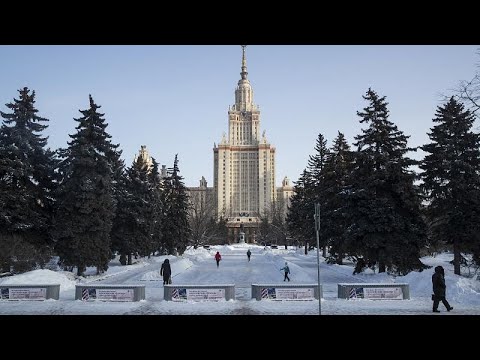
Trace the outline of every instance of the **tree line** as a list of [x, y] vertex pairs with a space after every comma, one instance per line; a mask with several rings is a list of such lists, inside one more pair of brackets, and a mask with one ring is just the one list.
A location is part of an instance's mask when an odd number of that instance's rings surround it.
[[413, 270], [421, 270], [427, 267], [420, 260], [423, 250], [449, 246], [454, 252], [454, 274], [460, 274], [460, 265], [465, 259], [462, 254], [471, 254], [475, 263], [480, 266], [480, 136], [473, 131], [474, 114], [453, 96], [437, 108], [431, 129], [428, 135], [430, 142], [419, 147], [427, 155], [420, 161], [409, 158], [407, 154], [418, 149], [407, 147], [408, 136], [389, 120], [388, 104], [385, 96], [381, 96], [370, 88], [363, 97], [367, 103], [366, 107], [356, 113], [364, 127], [355, 138], [354, 151], [340, 131], [329, 148], [324, 136], [320, 133], [316, 141], [315, 151], [295, 185], [286, 222], [291, 235], [306, 243], [315, 241], [314, 204], [320, 203], [320, 231], [321, 247], [329, 249], [328, 262], [342, 264], [346, 257], [353, 258], [357, 265], [356, 271], [361, 271], [367, 266], [378, 266], [378, 271], [405, 274]]
[[127, 169], [121, 157], [122, 152], [117, 144], [112, 143], [104, 116], [90, 94], [88, 108], [80, 111], [80, 116], [74, 119], [77, 131], [71, 135], [67, 147], [53, 151], [47, 147], [47, 138], [43, 135], [49, 120], [38, 115], [38, 111], [35, 107], [35, 92], [25, 87], [20, 89], [18, 98], [7, 104], [8, 112], [0, 112], [3, 119], [0, 129], [0, 271], [5, 272], [21, 272], [43, 266], [56, 254], [59, 258], [59, 264], [66, 270], [77, 269], [77, 275], [83, 275], [87, 267], [96, 267], [98, 274], [107, 270], [109, 261], [118, 253], [122, 264], [132, 264], [132, 256], [149, 256], [155, 253], [168, 254], [183, 253], [190, 240], [187, 190], [179, 173], [178, 156], [174, 158], [173, 167], [168, 169], [166, 177], [160, 177], [157, 162], [153, 159], [153, 166], [149, 166], [139, 156]]

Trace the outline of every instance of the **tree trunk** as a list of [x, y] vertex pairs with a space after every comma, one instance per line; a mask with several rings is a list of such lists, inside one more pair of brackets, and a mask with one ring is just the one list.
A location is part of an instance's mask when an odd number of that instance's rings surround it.
[[343, 265], [343, 254], [338, 254], [336, 259], [336, 263], [339, 265]]
[[128, 265], [132, 265], [132, 255], [130, 252], [127, 257], [128, 261], [127, 263]]
[[[384, 259], [384, 248], [380, 248], [377, 252], [377, 256], [379, 265], [379, 273], [386, 272], [386, 267]], [[371, 259], [366, 259], [368, 260], [367, 265], [371, 262]]]
[[322, 255], [325, 259], [327, 257], [327, 253], [326, 246], [324, 246], [322, 250]]
[[308, 242], [305, 242], [305, 255], [309, 254], [308, 253]]
[[3, 273], [4, 272], [10, 272], [11, 267], [10, 262], [9, 260], [3, 260], [2, 263], [1, 268]]
[[454, 242], [453, 246], [454, 254], [454, 274], [459, 275], [461, 275], [460, 270], [461, 254], [459, 248], [458, 243], [455, 239]]
[[83, 266], [77, 266], [77, 276], [83, 276], [85, 269], [85, 267]]

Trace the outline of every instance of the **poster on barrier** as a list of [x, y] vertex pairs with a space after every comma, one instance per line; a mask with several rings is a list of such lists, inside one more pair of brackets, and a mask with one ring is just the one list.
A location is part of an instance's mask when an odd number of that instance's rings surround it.
[[314, 293], [314, 289], [312, 288], [276, 288], [276, 299], [281, 300], [311, 300], [315, 299]]
[[45, 300], [46, 298], [46, 288], [9, 288], [9, 299], [12, 300]]
[[315, 299], [314, 292], [314, 288], [277, 288], [272, 287], [268, 288], [261, 288], [261, 299], [287, 300], [311, 300]]
[[217, 289], [213, 288], [209, 289], [191, 288], [193, 289], [186, 289], [187, 300], [200, 301], [216, 301], [225, 299], [225, 289]]
[[399, 300], [403, 300], [403, 292], [401, 287], [377, 287], [379, 288], [371, 287], [364, 287], [364, 299], [386, 299]]
[[133, 301], [134, 299], [134, 289], [104, 289], [98, 288], [100, 289], [96, 289], [96, 297], [98, 300], [111, 301]]
[[276, 299], [276, 292], [274, 287], [269, 287], [271, 288], [261, 288], [261, 298], [264, 299]]
[[186, 301], [187, 299], [187, 289], [185, 288], [174, 288], [172, 291], [172, 301]]
[[8, 300], [9, 298], [9, 288], [1, 288], [0, 291], [0, 299], [4, 300]]
[[350, 288], [348, 296], [349, 299], [356, 299], [358, 298], [363, 299], [364, 297], [364, 288], [362, 287], [354, 287]]

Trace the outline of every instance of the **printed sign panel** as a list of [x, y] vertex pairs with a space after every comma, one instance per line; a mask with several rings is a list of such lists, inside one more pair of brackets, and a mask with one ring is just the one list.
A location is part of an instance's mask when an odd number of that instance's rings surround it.
[[312, 288], [276, 288], [276, 299], [287, 300], [310, 300], [315, 299], [314, 294], [314, 289]]
[[83, 288], [82, 291], [82, 301], [95, 300], [97, 296], [96, 295], [96, 289], [94, 288]]
[[9, 288], [9, 299], [12, 300], [45, 300], [46, 298], [46, 288]]
[[197, 289], [193, 288], [195, 289], [186, 289], [187, 300], [200, 301], [216, 301], [225, 299], [225, 289]]
[[134, 289], [105, 289], [87, 288], [83, 288], [82, 291], [82, 301], [94, 300], [113, 301], [134, 301]]
[[362, 287], [352, 287], [350, 289], [348, 297], [349, 299], [364, 298], [364, 291], [363, 293], [364, 288]]
[[186, 301], [187, 299], [187, 289], [185, 288], [174, 288], [172, 291], [172, 301]]
[[275, 288], [273, 287], [269, 288], [261, 288], [261, 298], [264, 299], [276, 299], [276, 295]]
[[98, 300], [121, 301], [133, 301], [134, 299], [134, 289], [96, 289], [96, 297]]
[[9, 288], [1, 288], [0, 291], [0, 299], [4, 300], [8, 300], [9, 298]]
[[314, 292], [314, 288], [276, 288], [273, 287], [269, 288], [261, 288], [261, 298], [264, 299], [287, 300], [310, 300], [315, 299]]
[[364, 298], [367, 299], [393, 299], [393, 300], [397, 299], [402, 300], [403, 298], [403, 292], [401, 287], [381, 287], [377, 288], [371, 287], [364, 287]]

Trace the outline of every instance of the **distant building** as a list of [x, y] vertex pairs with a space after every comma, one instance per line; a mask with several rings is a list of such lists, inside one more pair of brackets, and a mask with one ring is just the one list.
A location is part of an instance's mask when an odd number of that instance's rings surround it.
[[134, 162], [137, 162], [139, 158], [141, 159], [142, 163], [146, 164], [148, 168], [149, 172], [151, 170], [153, 166], [153, 162], [151, 157], [150, 157], [145, 145], [141, 145], [141, 148], [138, 155], [135, 155]]
[[[141, 159], [143, 163], [147, 165], [149, 171], [152, 171], [151, 170], [153, 166], [153, 161], [147, 150], [146, 145], [141, 145], [141, 148], [138, 155], [135, 155], [134, 159], [135, 163], [139, 158]], [[161, 179], [167, 177], [167, 172], [166, 165], [161, 165], [161, 169], [159, 169], [159, 173]]]
[[291, 184], [289, 179], [285, 176], [282, 182], [282, 186], [277, 188], [277, 194], [276, 198], [278, 203], [279, 203], [282, 208], [284, 218], [286, 218], [288, 210], [291, 204], [291, 197], [293, 196], [294, 192], [293, 186]]
[[203, 176], [200, 181], [199, 187], [188, 187], [187, 189], [189, 197], [189, 200], [193, 208], [196, 203], [198, 207], [208, 208], [212, 208], [212, 216], [214, 216], [216, 208], [214, 200], [214, 194], [213, 187], [207, 187], [207, 182]]
[[[203, 176], [199, 188], [189, 188], [191, 196], [195, 197], [192, 202], [210, 201], [213, 197], [217, 219], [227, 219], [228, 237], [227, 242], [238, 242], [241, 227], [245, 233], [246, 242], [255, 242], [261, 216], [267, 215], [278, 195], [288, 203], [293, 190], [286, 177], [280, 188], [275, 189], [275, 148], [267, 140], [265, 131], [261, 132], [259, 107], [254, 103], [253, 89], [248, 78], [245, 46], [242, 46], [242, 53], [241, 78], [238, 82], [235, 92], [235, 104], [228, 109], [228, 135], [224, 133], [220, 142], [213, 147], [214, 159], [214, 187], [209, 189]], [[285, 205], [284, 210], [285, 216], [287, 209]]]
[[[218, 219], [227, 219], [228, 237], [225, 241], [230, 243], [238, 242], [240, 229], [245, 232], [245, 240], [250, 243], [255, 242], [261, 217], [269, 214], [275, 201], [280, 205], [285, 217], [293, 193], [293, 189], [288, 178], [284, 177], [281, 187], [275, 188], [275, 148], [267, 140], [265, 131], [261, 132], [259, 107], [254, 103], [253, 89], [248, 79], [245, 46], [242, 46], [242, 54], [241, 77], [235, 90], [235, 105], [229, 106], [228, 115], [228, 135], [224, 133], [220, 142], [213, 145], [214, 165], [213, 187], [208, 187], [207, 182], [203, 176], [198, 187], [191, 187], [187, 188], [190, 201], [190, 209], [192, 213], [201, 209], [207, 209], [207, 214], [211, 214]], [[145, 146], [142, 146], [139, 156], [151, 161]], [[167, 176], [167, 170], [163, 164], [160, 174], [162, 178]]]

